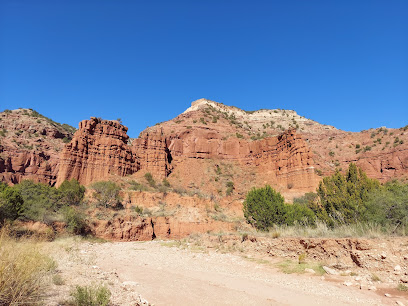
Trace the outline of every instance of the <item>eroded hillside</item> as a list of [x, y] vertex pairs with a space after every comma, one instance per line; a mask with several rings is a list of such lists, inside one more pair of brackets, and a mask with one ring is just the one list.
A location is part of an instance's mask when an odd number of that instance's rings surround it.
[[127, 134], [127, 128], [118, 122], [93, 118], [81, 122], [75, 136], [73, 127], [56, 123], [32, 110], [20, 109], [1, 113], [0, 130], [0, 180], [10, 183], [20, 182], [24, 177], [51, 184], [61, 184], [64, 180], [74, 178], [85, 184], [98, 180], [106, 180], [129, 176], [136, 180], [141, 180], [144, 174], [150, 172], [156, 180], [168, 179], [171, 185], [190, 190], [196, 190], [217, 197], [231, 196], [241, 200], [250, 188], [269, 184], [283, 193], [288, 200], [309, 191], [314, 191], [321, 177], [333, 173], [336, 168], [345, 169], [350, 162], [355, 162], [371, 177], [384, 181], [396, 178], [405, 178], [408, 173], [408, 136], [407, 127], [399, 129], [378, 128], [357, 133], [347, 132], [304, 118], [293, 111], [277, 109], [271, 110], [247, 111], [200, 98], [191, 107], [174, 119], [160, 123], [143, 131], [138, 138], [131, 141]]
[[75, 128], [65, 124], [58, 123], [30, 109], [19, 109], [15, 110], [7, 110], [0, 113], [0, 181], [4, 181], [8, 183], [18, 183], [23, 179], [31, 179], [53, 185], [56, 183], [58, 173], [59, 155], [66, 143], [70, 142], [74, 132]]

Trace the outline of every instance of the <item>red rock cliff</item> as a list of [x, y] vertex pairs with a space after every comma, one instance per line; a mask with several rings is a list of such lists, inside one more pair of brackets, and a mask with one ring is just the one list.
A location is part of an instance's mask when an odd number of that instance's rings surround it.
[[[284, 186], [284, 188], [294, 188], [304, 190], [314, 190], [318, 183], [319, 179], [314, 170], [313, 155], [306, 143], [296, 131], [292, 129], [285, 132], [279, 136], [266, 138], [255, 141], [250, 141], [233, 137], [225, 140], [222, 139], [222, 135], [210, 129], [199, 129], [192, 131], [186, 131], [182, 133], [176, 138], [168, 141], [171, 154], [175, 159], [175, 169], [179, 165], [187, 160], [211, 159], [218, 160], [225, 160], [235, 162], [248, 174], [245, 170], [249, 167], [255, 167], [257, 175], [263, 175], [266, 183]], [[189, 171], [193, 171], [191, 166]]]
[[116, 121], [101, 120], [93, 117], [91, 119], [80, 122], [79, 129], [75, 134], [71, 142], [67, 144], [60, 156], [59, 173], [57, 183], [57, 187], [65, 180], [76, 179], [82, 184], [86, 185], [92, 182], [106, 179], [111, 175], [126, 176], [134, 173], [142, 169], [152, 173], [156, 177], [164, 178], [169, 174], [171, 169], [169, 165], [169, 152], [166, 144], [166, 140], [161, 133], [154, 133], [146, 134], [141, 138], [134, 140], [133, 146], [128, 145], [128, 141], [127, 128]]
[[167, 146], [166, 139], [161, 131], [156, 132], [143, 134], [140, 138], [134, 140], [132, 146], [133, 151], [137, 157], [140, 164], [140, 168], [145, 170], [151, 173], [160, 178], [166, 177], [171, 171], [170, 163], [171, 159], [170, 153]]
[[103, 120], [93, 117], [89, 120], [83, 120], [79, 125], [79, 130], [75, 133], [71, 142], [66, 145], [60, 156], [59, 174], [57, 181], [57, 186], [61, 184], [64, 180], [76, 179], [82, 184], [88, 184], [94, 181], [106, 179], [110, 175], [116, 175], [123, 176], [131, 174], [139, 170], [140, 165], [135, 155], [127, 143], [129, 138], [127, 134], [127, 128], [118, 122], [114, 121]]

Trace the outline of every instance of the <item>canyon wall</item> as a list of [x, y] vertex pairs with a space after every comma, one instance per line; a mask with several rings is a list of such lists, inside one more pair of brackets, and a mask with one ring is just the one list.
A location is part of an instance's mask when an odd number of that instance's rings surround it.
[[[110, 121], [91, 118], [80, 123], [79, 128], [70, 143], [66, 145], [60, 156], [57, 184], [73, 178], [86, 185], [94, 181], [108, 179], [110, 175], [127, 176], [142, 170], [152, 173], [154, 177], [162, 179], [166, 177], [171, 173], [172, 169], [187, 159], [192, 160], [209, 159], [234, 161], [240, 167], [254, 166], [258, 172], [266, 174], [273, 183], [300, 188], [312, 189], [316, 187], [318, 179], [314, 173], [312, 155], [306, 144], [294, 130], [289, 130], [278, 136], [255, 141], [233, 138], [225, 140], [217, 133], [198, 130], [183, 133], [173, 138], [165, 137], [163, 131], [158, 130], [143, 134], [130, 145], [128, 143], [127, 128], [115, 121]], [[175, 157], [177, 162], [172, 163]]]
[[57, 181], [57, 187], [65, 180], [76, 179], [82, 184], [86, 185], [94, 181], [104, 180], [111, 175], [127, 176], [134, 173], [140, 169], [140, 165], [135, 155], [127, 144], [129, 137], [127, 134], [127, 128], [116, 121], [101, 120], [92, 116], [90, 120], [84, 120], [80, 122], [78, 131], [75, 133], [71, 142], [65, 146], [60, 156], [59, 169], [59, 173]]

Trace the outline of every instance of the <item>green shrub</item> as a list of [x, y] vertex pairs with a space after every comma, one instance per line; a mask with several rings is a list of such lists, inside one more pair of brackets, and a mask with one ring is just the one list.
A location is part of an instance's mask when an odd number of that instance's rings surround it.
[[234, 189], [234, 183], [232, 181], [228, 181], [226, 184], [227, 189], [226, 191], [226, 195], [228, 196], [232, 194]]
[[87, 225], [85, 219], [85, 215], [76, 208], [74, 207], [67, 206], [62, 209], [62, 211], [67, 228], [68, 232], [74, 234], [79, 235], [83, 235], [87, 233]]
[[165, 177], [162, 182], [163, 186], [168, 187], [170, 187], [170, 183], [169, 182]]
[[260, 189], [253, 188], [247, 195], [243, 205], [244, 215], [248, 223], [249, 223], [259, 230], [266, 230], [274, 224], [280, 224], [284, 223], [286, 212], [284, 200], [283, 196], [278, 192], [277, 192], [268, 185], [263, 188], [258, 188]]
[[313, 192], [309, 192], [300, 197], [292, 199], [294, 204], [303, 205], [309, 206], [311, 202], [312, 203], [313, 203], [317, 201], [318, 196], [317, 194]]
[[75, 290], [71, 291], [70, 295], [72, 298], [69, 304], [77, 306], [104, 306], [108, 305], [110, 301], [111, 293], [109, 289], [105, 286], [99, 285], [93, 285], [91, 286], [76, 286]]
[[25, 180], [15, 186], [20, 192], [24, 202], [21, 217], [28, 220], [38, 221], [48, 223], [58, 218], [58, 211], [63, 205], [61, 201], [61, 194], [58, 189], [42, 183], [36, 183], [30, 180]]
[[379, 182], [368, 178], [365, 173], [354, 164], [350, 163], [347, 173], [343, 176], [338, 170], [330, 177], [325, 177], [320, 183], [317, 192], [320, 202], [320, 206], [311, 208], [316, 209], [315, 213], [325, 221], [331, 225], [338, 224], [348, 224], [356, 222], [360, 219], [365, 210], [364, 202], [368, 199], [369, 192], [379, 188]]
[[134, 206], [133, 208], [134, 212], [138, 214], [139, 215], [141, 215], [143, 212], [143, 208], [138, 206]]
[[155, 186], [156, 188], [156, 183], [154, 179], [153, 178], [152, 174], [149, 172], [144, 175], [144, 176], [146, 180], [149, 185], [150, 186], [154, 188]]
[[109, 181], [99, 181], [101, 182], [96, 182], [91, 185], [91, 187], [94, 191], [93, 196], [97, 201], [97, 205], [104, 206], [106, 209], [108, 206], [113, 207], [118, 207], [120, 204], [121, 198], [120, 200], [119, 194], [120, 188], [116, 183]]
[[392, 225], [396, 230], [408, 230], [408, 184], [404, 184], [394, 181], [386, 184], [370, 193], [367, 198], [365, 205], [365, 211], [363, 215], [363, 221], [379, 224], [385, 227]]
[[14, 220], [18, 218], [22, 213], [24, 209], [24, 201], [19, 190], [14, 187], [10, 187], [0, 182], [0, 224], [3, 224], [5, 220]]
[[322, 176], [323, 174], [322, 170], [315, 168], [315, 172], [318, 176]]
[[130, 183], [130, 187], [128, 187], [132, 190], [139, 191], [143, 191], [147, 190], [147, 187], [144, 185], [133, 180]]
[[73, 180], [63, 182], [58, 189], [61, 195], [61, 202], [66, 205], [79, 205], [82, 201], [84, 197], [85, 191], [85, 187], [81, 185], [80, 185], [78, 181], [74, 179], [71, 179]]

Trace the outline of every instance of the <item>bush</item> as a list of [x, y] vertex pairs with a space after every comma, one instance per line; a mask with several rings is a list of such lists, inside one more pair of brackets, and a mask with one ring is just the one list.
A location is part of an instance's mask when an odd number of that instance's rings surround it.
[[78, 181], [74, 179], [71, 179], [73, 180], [63, 182], [58, 189], [58, 190], [61, 194], [61, 202], [66, 205], [79, 205], [82, 201], [84, 197], [85, 191], [85, 187], [81, 185], [80, 185]]
[[320, 207], [315, 207], [317, 215], [330, 225], [339, 224], [350, 224], [359, 221], [365, 210], [365, 202], [367, 201], [369, 193], [379, 188], [379, 182], [368, 178], [363, 171], [351, 162], [345, 176], [344, 174], [343, 176], [337, 169], [335, 174], [330, 177], [325, 177], [320, 183], [317, 192], [320, 202]]
[[385, 227], [390, 225], [394, 227], [396, 231], [398, 229], [408, 230], [408, 185], [393, 181], [395, 182], [390, 182], [370, 193], [365, 204], [366, 209], [363, 215], [363, 221], [379, 224]]
[[155, 186], [156, 188], [156, 183], [154, 179], [153, 178], [152, 174], [149, 172], [144, 175], [144, 176], [149, 185], [150, 186], [154, 188]]
[[129, 189], [132, 190], [139, 191], [143, 191], [147, 190], [147, 187], [146, 186], [142, 184], [137, 182], [137, 181], [132, 180], [131, 182], [130, 180], [130, 185]]
[[292, 199], [294, 204], [303, 205], [309, 206], [311, 203], [317, 202], [316, 201], [318, 197], [318, 195], [317, 194], [313, 192], [309, 192], [300, 197]]
[[285, 205], [286, 207], [286, 214], [284, 222], [285, 225], [294, 225], [296, 224], [306, 226], [314, 226], [316, 223], [316, 217], [313, 211], [305, 205], [294, 204], [292, 205]]
[[226, 195], [228, 196], [232, 194], [234, 189], [234, 183], [232, 181], [228, 181], [226, 184], [227, 189], [226, 191]]
[[162, 182], [163, 186], [168, 187], [170, 187], [170, 183], [169, 182], [165, 177]]
[[138, 214], [139, 215], [141, 215], [143, 212], [143, 208], [138, 206], [134, 206], [133, 208], [134, 212]]
[[105, 306], [109, 304], [111, 293], [107, 287], [99, 285], [94, 285], [90, 286], [76, 286], [75, 290], [72, 291], [70, 295], [71, 295], [72, 299], [69, 304], [77, 306]]
[[62, 212], [64, 217], [64, 221], [66, 224], [68, 232], [74, 234], [78, 235], [82, 235], [86, 234], [87, 230], [87, 225], [85, 219], [85, 215], [77, 210], [76, 208], [67, 206], [62, 209]]
[[21, 217], [28, 220], [38, 221], [48, 223], [58, 218], [58, 210], [62, 207], [61, 198], [61, 194], [58, 189], [42, 183], [36, 183], [30, 180], [25, 180], [14, 187], [20, 192], [24, 202]]
[[0, 305], [17, 305], [40, 304], [41, 300], [44, 295], [49, 275], [55, 271], [56, 265], [54, 261], [47, 256], [40, 253], [37, 247], [33, 242], [27, 241], [21, 241], [17, 242], [9, 237], [5, 228], [0, 231]]
[[0, 182], [0, 224], [3, 224], [5, 220], [14, 220], [18, 218], [22, 214], [24, 207], [24, 203], [23, 199], [19, 190], [14, 187], [9, 187], [4, 184]]
[[101, 182], [96, 182], [91, 185], [91, 188], [95, 190], [94, 191], [93, 197], [97, 200], [97, 204], [105, 207], [106, 208], [109, 206], [114, 207], [118, 206], [120, 203], [120, 199], [119, 194], [120, 188], [116, 183], [108, 181], [99, 181]]
[[249, 223], [259, 230], [266, 230], [274, 224], [279, 224], [284, 223], [286, 213], [286, 209], [283, 196], [278, 192], [277, 192], [268, 185], [263, 188], [258, 188], [260, 189], [253, 188], [247, 195], [243, 205], [244, 215], [248, 223]]

